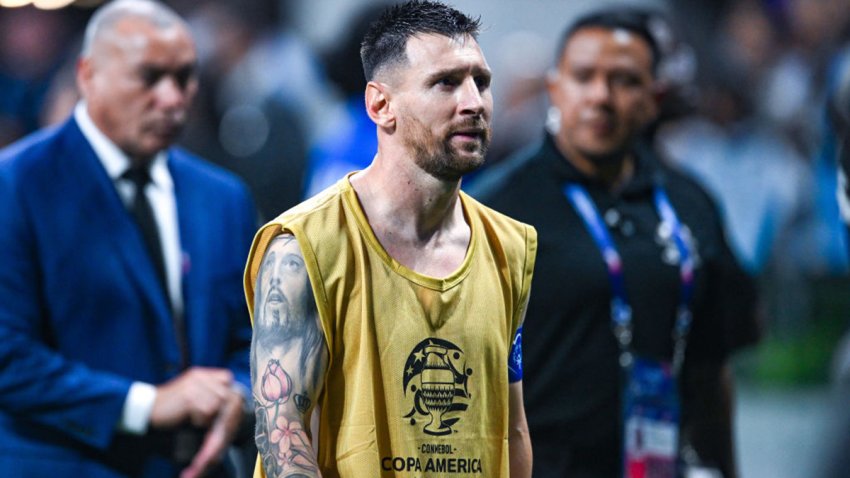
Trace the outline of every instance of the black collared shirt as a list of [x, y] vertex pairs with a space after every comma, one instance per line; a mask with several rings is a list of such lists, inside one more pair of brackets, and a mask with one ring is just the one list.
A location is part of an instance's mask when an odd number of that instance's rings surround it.
[[[577, 170], [558, 150], [548, 134], [541, 145], [483, 174], [469, 192], [486, 204], [537, 229], [539, 247], [523, 338], [525, 403], [536, 461], [551, 455], [571, 462], [568, 471], [586, 471], [592, 476], [615, 476], [619, 469], [620, 380], [619, 349], [611, 329], [609, 277], [601, 253], [562, 190], [568, 181], [584, 185], [610, 230], [616, 247], [622, 258], [626, 291], [633, 313], [633, 349], [642, 355], [669, 360], [672, 356], [672, 330], [681, 287], [675, 244], [659, 232], [659, 218], [652, 199], [655, 184], [663, 185], [682, 224], [691, 232], [698, 261], [693, 305], [694, 319], [685, 361], [724, 361], [732, 350], [756, 340], [754, 284], [737, 264], [727, 245], [715, 205], [697, 184], [657, 162], [650, 153], [638, 153], [634, 176], [617, 195]], [[536, 468], [541, 476], [560, 476], [558, 471]]]

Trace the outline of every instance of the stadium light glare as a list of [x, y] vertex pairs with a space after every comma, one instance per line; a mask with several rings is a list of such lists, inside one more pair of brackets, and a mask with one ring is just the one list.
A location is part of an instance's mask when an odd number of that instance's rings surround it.
[[33, 0], [32, 2], [36, 8], [47, 10], [52, 10], [61, 8], [70, 5], [75, 0]]
[[0, 7], [6, 7], [13, 8], [22, 7], [27, 5], [32, 2], [29, 0], [0, 0]]

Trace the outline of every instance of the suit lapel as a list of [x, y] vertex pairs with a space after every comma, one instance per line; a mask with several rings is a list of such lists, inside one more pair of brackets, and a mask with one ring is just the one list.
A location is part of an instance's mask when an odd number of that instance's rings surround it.
[[67, 165], [69, 177], [74, 178], [74, 189], [79, 192], [81, 200], [81, 212], [87, 214], [86, 223], [94, 235], [101, 234], [105, 237], [109, 237], [113, 252], [122, 259], [128, 276], [134, 283], [148, 304], [151, 315], [155, 316], [161, 333], [173, 333], [171, 326], [171, 315], [169, 303], [158, 281], [153, 264], [146, 252], [140, 231], [122, 202], [113, 184], [89, 143], [82, 134], [74, 119], [65, 124], [63, 135], [69, 144], [63, 151], [76, 151], [79, 157], [63, 162]]
[[198, 186], [200, 180], [192, 177], [192, 172], [178, 151], [172, 149], [169, 154], [168, 163], [170, 173], [174, 182], [174, 187], [182, 255], [182, 288], [184, 303], [184, 320], [189, 352], [189, 363], [207, 363], [207, 358], [203, 356], [206, 347], [209, 330], [204, 324], [209, 315], [207, 295], [212, 292], [205, 289], [207, 285], [201, 278], [209, 277], [208, 267], [212, 267], [209, 249], [208, 224], [208, 214], [203, 213], [209, 209], [209, 205], [204, 203], [206, 199]]

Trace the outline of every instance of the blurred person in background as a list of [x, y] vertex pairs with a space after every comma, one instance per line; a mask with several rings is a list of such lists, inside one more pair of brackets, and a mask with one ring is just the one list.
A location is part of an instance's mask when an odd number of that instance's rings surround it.
[[732, 379], [728, 359], [732, 352], [757, 340], [754, 283], [737, 263], [726, 242], [721, 219], [711, 198], [696, 183], [662, 165], [646, 142], [647, 128], [658, 116], [656, 72], [660, 59], [658, 42], [648, 27], [654, 15], [621, 7], [591, 13], [577, 20], [563, 35], [555, 66], [548, 76], [548, 91], [554, 113], [542, 144], [488, 172], [471, 194], [498, 210], [536, 227], [539, 234], [539, 254], [524, 334], [525, 390], [528, 417], [535, 457], [535, 477], [613, 477], [671, 476], [698, 470], [709, 476], [736, 477], [732, 432]]
[[[326, 126], [325, 121], [331, 98], [327, 95], [328, 85], [319, 60], [312, 47], [298, 31], [293, 13], [299, 3], [295, 0], [247, 0], [243, 2], [227, 0], [174, 0], [185, 13], [199, 45], [199, 60], [202, 65], [212, 61], [211, 67], [230, 67], [222, 71], [224, 76], [218, 80], [220, 85], [217, 96], [226, 103], [237, 103], [259, 98], [273, 98], [295, 111], [302, 122], [309, 140]], [[233, 65], [215, 65], [221, 59], [233, 61]], [[220, 42], [236, 41], [232, 47]], [[249, 24], [251, 32], [244, 32], [245, 24]], [[231, 58], [221, 58], [222, 53]], [[236, 31], [227, 31], [232, 26]]]
[[749, 112], [753, 102], [747, 89], [741, 87], [745, 80], [715, 62], [710, 72], [700, 75], [701, 89], [701, 114], [692, 115], [662, 127], [658, 139], [658, 146], [673, 166], [697, 180], [717, 200], [732, 251], [749, 274], [758, 278], [764, 305], [770, 318], [772, 335], [786, 340], [801, 335], [806, 325], [807, 286], [800, 257], [803, 239], [800, 232], [811, 217], [814, 184], [811, 173], [804, 160], [784, 137], [766, 123], [757, 121]]
[[[850, 397], [850, 333], [845, 333], [835, 350], [832, 366], [833, 393], [830, 412], [833, 418], [826, 434], [827, 438], [824, 442], [828, 445], [819, 458], [823, 466], [818, 477], [823, 478], [843, 478], [850, 467], [850, 439], [848, 433], [850, 426], [850, 410], [847, 406], [847, 402]], [[847, 182], [850, 175], [850, 52], [845, 50], [836, 73], [836, 80], [828, 105], [828, 112], [835, 128], [836, 142], [840, 145], [838, 150], [837, 165], [839, 179], [836, 197], [845, 227], [850, 227], [850, 187]]]
[[[339, 476], [352, 478], [386, 476], [443, 476], [530, 477], [532, 463], [522, 398], [521, 327], [537, 250], [535, 230], [491, 210], [459, 191], [462, 176], [483, 164], [489, 139], [492, 110], [491, 72], [476, 39], [480, 22], [440, 2], [412, 1], [389, 8], [372, 24], [362, 43], [361, 56], [366, 80], [365, 107], [376, 128], [378, 147], [372, 163], [270, 222], [257, 234], [246, 271], [245, 286], [255, 328], [251, 362], [257, 414], [258, 473], [267, 476]], [[318, 423], [318, 435], [309, 432], [312, 419]]]
[[850, 50], [848, 52], [840, 90], [831, 104], [835, 115], [841, 117], [836, 119], [837, 129], [841, 135], [838, 157], [838, 174], [839, 178], [836, 196], [842, 219], [846, 227], [850, 228]]
[[[493, 124], [493, 140], [488, 150], [487, 167], [492, 167], [531, 142], [537, 139], [546, 119], [547, 102], [545, 87], [545, 75], [550, 63], [550, 58], [543, 37], [537, 32], [526, 30], [519, 30], [500, 38], [496, 51], [498, 56], [493, 62], [504, 66], [504, 71], [500, 73], [499, 80], [494, 86], [495, 110]], [[474, 182], [479, 175], [465, 180], [466, 184]]]
[[777, 34], [766, 8], [756, 1], [745, 1], [730, 6], [719, 23], [721, 35], [711, 50], [704, 52], [695, 84], [697, 89], [695, 110], [688, 115], [661, 125], [656, 144], [673, 166], [693, 177], [717, 199], [732, 251], [748, 273], [758, 278], [762, 297], [761, 305], [769, 316], [772, 336], [790, 341], [800, 336], [808, 325], [809, 284], [803, 272], [806, 268], [806, 226], [813, 221], [815, 181], [807, 160], [776, 124], [758, 116], [758, 85], [764, 81], [769, 67], [778, 55]]
[[[845, 228], [850, 228], [850, 161], [850, 46], [845, 45], [844, 49], [838, 53], [833, 61], [828, 86], [827, 116], [835, 146], [837, 176], [836, 201]], [[834, 353], [831, 373], [833, 392], [830, 413], [832, 419], [824, 442], [828, 445], [819, 458], [823, 465], [818, 478], [840, 478], [846, 475], [850, 464], [850, 433], [850, 410], [847, 406], [847, 402], [850, 397], [850, 333], [845, 332]], [[842, 318], [846, 328], [847, 318], [846, 313]]]
[[799, 223], [808, 209], [813, 186], [810, 171], [805, 165], [805, 160], [789, 142], [770, 124], [757, 120], [753, 87], [771, 54], [766, 51], [773, 40], [773, 32], [763, 10], [752, 2], [744, 2], [732, 9], [724, 24], [724, 40], [706, 63], [705, 71], [699, 75], [700, 96], [697, 113], [664, 125], [657, 141], [666, 156], [678, 167], [695, 176], [718, 200], [730, 237], [730, 243], [739, 260], [751, 274], [761, 274], [772, 260], [792, 255], [780, 245]]
[[54, 477], [168, 477], [229, 476], [231, 471], [221, 458], [242, 424], [251, 422], [245, 406], [248, 391], [250, 327], [240, 288], [241, 273], [257, 218], [247, 189], [234, 177], [172, 146], [182, 127], [197, 87], [195, 46], [184, 21], [165, 5], [147, 0], [119, 0], [98, 9], [88, 25], [75, 77], [83, 99], [66, 122], [28, 137], [0, 151], [0, 301], [0, 471], [1, 476]]
[[372, 121], [366, 111], [363, 94], [366, 84], [360, 61], [360, 49], [362, 40], [370, 25], [387, 6], [381, 2], [363, 9], [354, 16], [347, 29], [338, 42], [337, 46], [324, 55], [325, 72], [342, 97], [341, 104], [334, 109], [334, 114], [328, 118], [329, 126], [322, 131], [310, 149], [309, 160], [305, 185], [304, 197], [308, 198], [332, 185], [349, 172], [364, 169], [370, 164], [377, 149], [377, 139]]
[[[845, 228], [850, 227], [850, 186], [848, 182], [850, 175], [850, 46], [846, 46], [844, 50], [836, 54], [830, 74], [829, 93], [826, 112], [832, 136], [831, 140], [834, 145], [835, 163], [838, 178], [835, 196], [840, 216]], [[837, 346], [833, 359], [832, 370], [832, 380], [846, 390], [850, 390], [850, 332], [846, 332]], [[845, 315], [844, 320], [845, 326], [847, 321]]]
[[[51, 79], [45, 95], [39, 118], [40, 128], [58, 125], [67, 120], [80, 100], [80, 95], [76, 83], [76, 70], [78, 54], [68, 56], [58, 68]], [[70, 51], [79, 52], [81, 48], [81, 41], [74, 41]]]
[[774, 6], [773, 14], [782, 32], [779, 52], [755, 90], [758, 94], [756, 107], [761, 119], [770, 122], [794, 145], [805, 160], [814, 184], [807, 222], [800, 226], [800, 249], [795, 252], [808, 279], [812, 282], [831, 277], [846, 275], [848, 268], [847, 241], [834, 197], [837, 181], [834, 164], [837, 150], [825, 108], [830, 87], [832, 64], [850, 26], [850, 4], [845, 0], [787, 0]]
[[[290, 54], [278, 52], [274, 46], [283, 35], [281, 27], [287, 16], [288, 3], [275, 0], [224, 0], [196, 2], [187, 17], [192, 28], [199, 40], [199, 92], [180, 142], [186, 148], [235, 173], [245, 181], [256, 201], [263, 222], [271, 219], [300, 201], [303, 187], [310, 123], [297, 86], [312, 78], [303, 68], [296, 66], [309, 61], [293, 60], [294, 51], [300, 52], [301, 47], [289, 46]], [[275, 77], [281, 64], [286, 67], [286, 74], [281, 78]]]
[[78, 12], [41, 10], [31, 6], [16, 8], [0, 8], [0, 93], [0, 148], [39, 128], [39, 117], [51, 79], [68, 52], [66, 46], [76, 27], [80, 26]]

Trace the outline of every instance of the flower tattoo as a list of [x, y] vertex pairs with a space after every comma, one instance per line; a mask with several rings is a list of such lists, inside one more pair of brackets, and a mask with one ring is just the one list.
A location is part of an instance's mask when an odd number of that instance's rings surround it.
[[278, 360], [270, 360], [264, 373], [261, 386], [261, 393], [266, 400], [273, 403], [286, 403], [290, 397], [292, 386], [292, 382], [288, 373], [282, 369]]
[[307, 451], [309, 447], [309, 443], [308, 438], [300, 423], [288, 420], [285, 416], [278, 416], [275, 422], [275, 428], [271, 433], [270, 440], [271, 444], [277, 448], [277, 464], [282, 468], [289, 466], [298, 466], [304, 468], [308, 468], [314, 465], [311, 456]]

